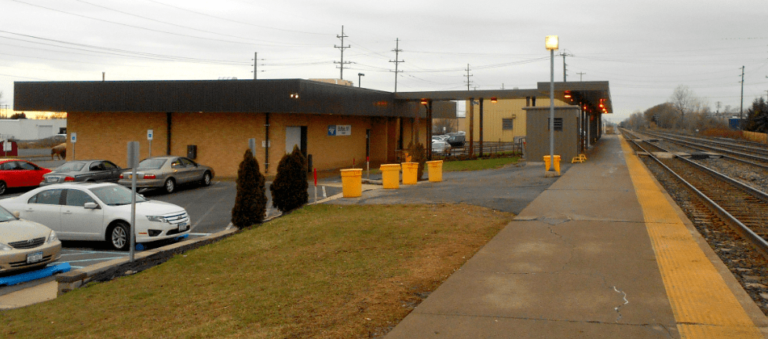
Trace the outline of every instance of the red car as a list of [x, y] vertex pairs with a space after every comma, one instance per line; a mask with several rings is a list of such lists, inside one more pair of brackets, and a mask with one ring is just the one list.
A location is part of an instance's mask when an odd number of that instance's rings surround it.
[[0, 195], [4, 194], [8, 188], [38, 186], [43, 179], [43, 175], [51, 172], [51, 170], [40, 167], [28, 161], [16, 159], [0, 159]]

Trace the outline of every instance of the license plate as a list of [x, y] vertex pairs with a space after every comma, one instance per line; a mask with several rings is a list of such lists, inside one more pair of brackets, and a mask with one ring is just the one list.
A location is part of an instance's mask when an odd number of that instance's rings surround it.
[[58, 182], [58, 178], [54, 177], [47, 177], [46, 180], [46, 182], [50, 182], [48, 183], [54, 182]]
[[32, 253], [27, 255], [27, 263], [30, 264], [39, 262], [43, 260], [43, 252], [35, 252], [37, 253]]
[[188, 228], [188, 223], [184, 222], [184, 223], [179, 224], [178, 228], [179, 232], [182, 232], [187, 230]]

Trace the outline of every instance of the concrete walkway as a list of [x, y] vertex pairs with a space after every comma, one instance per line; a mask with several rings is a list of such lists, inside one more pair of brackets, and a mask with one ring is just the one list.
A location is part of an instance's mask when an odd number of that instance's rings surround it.
[[[768, 324], [764, 316], [677, 207], [618, 136], [606, 135], [589, 156], [588, 162], [574, 166], [529, 205], [504, 229], [400, 323], [386, 338], [675, 338], [686, 337], [735, 338], [762, 337]], [[704, 278], [697, 275], [702, 272], [713, 273]], [[670, 236], [666, 231], [679, 232]], [[716, 296], [706, 291], [718, 291]]]

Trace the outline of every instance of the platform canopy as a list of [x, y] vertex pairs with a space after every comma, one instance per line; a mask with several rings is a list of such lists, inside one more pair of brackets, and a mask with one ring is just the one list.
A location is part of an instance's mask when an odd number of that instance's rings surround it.
[[[458, 91], [433, 91], [401, 92], [395, 93], [395, 100], [414, 101], [428, 100], [435, 101], [461, 101], [494, 98], [498, 100], [507, 99], [515, 99], [529, 97], [549, 97], [550, 82], [539, 82], [536, 89], [484, 90]], [[574, 105], [587, 106], [587, 112], [612, 113], [612, 107], [608, 81], [593, 81], [591, 82], [555, 82], [555, 97], [565, 102], [570, 102]]]

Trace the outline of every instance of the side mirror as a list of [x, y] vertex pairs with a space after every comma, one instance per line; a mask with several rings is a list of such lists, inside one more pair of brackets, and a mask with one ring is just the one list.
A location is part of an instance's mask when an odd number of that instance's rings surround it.
[[84, 208], [87, 209], [98, 209], [98, 205], [94, 202], [87, 202], [84, 204]]
[[17, 218], [18, 220], [20, 217], [20, 213], [19, 211], [16, 211], [12, 212], [13, 216]]

